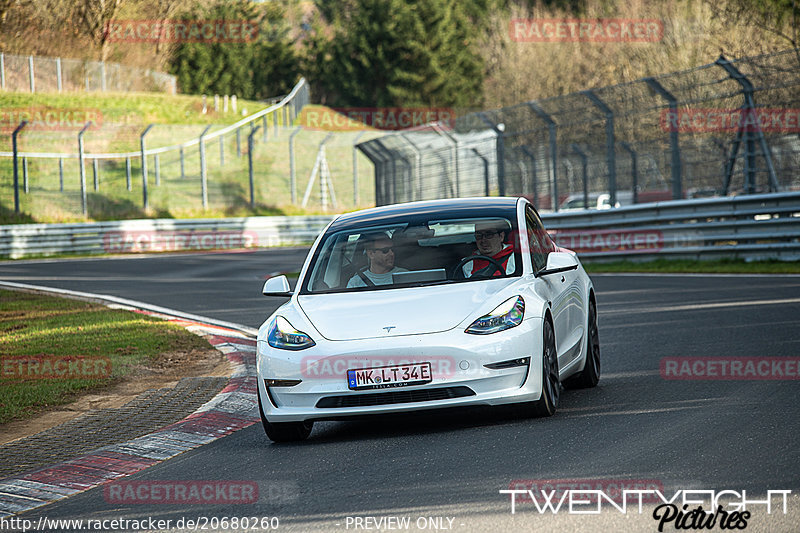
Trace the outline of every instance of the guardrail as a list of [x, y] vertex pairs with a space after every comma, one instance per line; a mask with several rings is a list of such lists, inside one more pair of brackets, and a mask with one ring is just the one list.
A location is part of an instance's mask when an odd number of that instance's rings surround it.
[[33, 224], [0, 226], [0, 257], [15, 259], [33, 256], [42, 256], [58, 254], [105, 254], [216, 250], [311, 244], [333, 217], [321, 215], [298, 217], [275, 216], [216, 219], [159, 219], [70, 224]]
[[[656, 257], [691, 258], [800, 259], [800, 192], [652, 203], [607, 210], [596, 210], [542, 215], [545, 225], [560, 245], [577, 251], [583, 260], [652, 259]], [[332, 215], [298, 217], [283, 216], [185, 220], [165, 219], [69, 224], [0, 225], [0, 257], [12, 258], [63, 253], [104, 254], [193, 250], [193, 251], [310, 244], [331, 220]]]
[[597, 210], [541, 215], [545, 225], [559, 245], [577, 251], [582, 259], [616, 260], [621, 259], [647, 260], [659, 257], [698, 259], [720, 258], [800, 260], [800, 193], [777, 193], [718, 198], [671, 201], [637, 205], [608, 210]]

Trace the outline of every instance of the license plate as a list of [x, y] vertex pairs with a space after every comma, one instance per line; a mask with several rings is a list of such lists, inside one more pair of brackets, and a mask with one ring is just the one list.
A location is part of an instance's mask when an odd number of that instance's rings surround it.
[[354, 390], [377, 389], [400, 387], [423, 384], [432, 382], [431, 363], [416, 363], [359, 369], [351, 369], [347, 371], [348, 385], [349, 389]]

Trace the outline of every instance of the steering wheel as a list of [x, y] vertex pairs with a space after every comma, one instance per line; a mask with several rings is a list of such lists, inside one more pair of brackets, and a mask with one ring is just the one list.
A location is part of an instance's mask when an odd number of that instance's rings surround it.
[[460, 260], [460, 261], [453, 271], [453, 279], [466, 279], [463, 270], [463, 266], [472, 261], [479, 259], [489, 261], [490, 265], [496, 267], [490, 272], [490, 277], [497, 271], [504, 275], [505, 269], [501, 263], [495, 259], [491, 257], [483, 255], [471, 255]]

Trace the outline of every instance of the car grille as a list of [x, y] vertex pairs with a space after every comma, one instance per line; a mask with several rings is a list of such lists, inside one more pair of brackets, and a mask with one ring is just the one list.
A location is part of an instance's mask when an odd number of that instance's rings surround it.
[[389, 392], [362, 394], [355, 394], [325, 397], [320, 399], [316, 404], [316, 408], [338, 408], [361, 407], [392, 404], [422, 402], [457, 398], [476, 395], [474, 391], [468, 387], [459, 386], [457, 387], [448, 387], [425, 389], [395, 391]]

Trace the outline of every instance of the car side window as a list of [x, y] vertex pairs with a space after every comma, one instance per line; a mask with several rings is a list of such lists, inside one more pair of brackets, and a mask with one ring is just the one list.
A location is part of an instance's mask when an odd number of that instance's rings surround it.
[[526, 210], [526, 226], [530, 248], [531, 257], [534, 271], [538, 271], [546, 266], [547, 256], [550, 250], [551, 244], [547, 235], [541, 222], [532, 209], [529, 206]]

